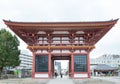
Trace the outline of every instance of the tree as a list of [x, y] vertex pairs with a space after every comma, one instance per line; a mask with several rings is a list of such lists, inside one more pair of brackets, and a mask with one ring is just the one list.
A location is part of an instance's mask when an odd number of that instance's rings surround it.
[[19, 56], [20, 54], [20, 49], [19, 51], [18, 47], [20, 43], [16, 36], [14, 34], [14, 36], [9, 32], [4, 29], [1, 29], [0, 32], [0, 77], [4, 67], [14, 67], [19, 66], [20, 62]]

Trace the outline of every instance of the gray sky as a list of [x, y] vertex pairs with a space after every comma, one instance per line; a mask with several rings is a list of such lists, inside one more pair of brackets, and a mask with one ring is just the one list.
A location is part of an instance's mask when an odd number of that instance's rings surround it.
[[[41, 22], [52, 21], [103, 21], [120, 18], [120, 0], [0, 0], [0, 28], [4, 28], [8, 29], [2, 20], [4, 19], [14, 21], [21, 21], [26, 22], [24, 21], [34, 22], [38, 22], [43, 21]], [[96, 48], [90, 54], [92, 58], [95, 57], [97, 57], [104, 54], [120, 54], [120, 28], [119, 30], [120, 25], [120, 21], [118, 21], [118, 22], [103, 38], [96, 44]], [[26, 47], [26, 44], [22, 41], [21, 40], [21, 44], [20, 48], [23, 49], [27, 48]]]

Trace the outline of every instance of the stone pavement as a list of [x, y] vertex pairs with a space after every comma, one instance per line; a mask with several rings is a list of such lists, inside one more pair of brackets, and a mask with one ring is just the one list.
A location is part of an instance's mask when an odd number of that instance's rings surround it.
[[52, 79], [46, 84], [74, 84], [72, 80], [71, 79], [63, 78], [55, 78], [57, 79]]
[[116, 84], [110, 81], [103, 80], [99, 79], [73, 79], [74, 83], [75, 84]]
[[105, 80], [111, 82], [113, 82], [115, 84], [120, 84], [120, 77], [118, 76], [112, 76], [110, 77], [92, 77], [92, 79], [96, 80], [94, 79], [98, 79]]
[[47, 84], [74, 84], [71, 78], [70, 80], [68, 76], [64, 76], [64, 74], [62, 78], [59, 76], [56, 78], [52, 79], [51, 78]]
[[120, 77], [116, 76], [117, 77], [113, 76], [109, 77], [108, 76], [106, 77], [92, 77], [89, 79], [73, 79], [74, 83], [77, 84], [120, 84]]
[[2, 79], [0, 80], [0, 84], [45, 84], [50, 80], [48, 79], [39, 79], [25, 78], [15, 78], [13, 79]]
[[20, 78], [8, 79], [2, 79], [0, 80], [0, 84], [120, 84], [120, 77], [92, 77], [89, 79], [70, 79], [66, 76], [63, 76], [63, 78], [58, 77], [53, 79], [38, 79], [26, 78], [22, 78], [18, 79]]

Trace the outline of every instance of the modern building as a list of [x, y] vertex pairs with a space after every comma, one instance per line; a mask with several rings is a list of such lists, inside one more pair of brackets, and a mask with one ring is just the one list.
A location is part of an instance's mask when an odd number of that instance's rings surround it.
[[97, 65], [98, 64], [102, 64], [109, 65], [109, 66], [118, 68], [120, 65], [120, 55], [113, 55], [109, 54], [111, 55], [103, 55], [97, 58], [91, 59], [91, 64], [90, 62], [91, 65], [96, 64]]
[[55, 68], [54, 66], [54, 70], [56, 70], [59, 74], [61, 71], [61, 62], [59, 62], [55, 61], [54, 64]]
[[19, 57], [20, 57], [20, 61], [21, 61], [19, 68], [22, 69], [32, 69], [32, 56], [31, 55], [23, 54], [21, 53]]
[[30, 49], [33, 54], [32, 74], [32, 77], [35, 78], [49, 78], [53, 77], [54, 69], [54, 61], [57, 60], [69, 60], [69, 68], [70, 78], [90, 78], [90, 51], [95, 48], [95, 45], [116, 23], [118, 19], [114, 20], [106, 21], [86, 22], [15, 22], [4, 20], [5, 24], [14, 32], [25, 42], [29, 45], [28, 46], [27, 48]]
[[112, 73], [110, 74], [115, 75], [119, 73], [119, 70], [118, 69], [120, 65], [120, 55], [116, 55], [108, 54], [110, 55], [104, 54], [106, 55], [103, 55], [97, 58], [91, 59], [91, 63], [90, 61], [91, 67], [91, 71], [92, 75], [95, 75], [93, 76], [98, 75], [105, 73], [108, 74]]

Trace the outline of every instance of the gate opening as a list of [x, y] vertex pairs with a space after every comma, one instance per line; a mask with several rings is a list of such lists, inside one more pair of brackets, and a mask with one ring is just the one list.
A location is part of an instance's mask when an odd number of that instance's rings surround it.
[[[54, 78], [69, 78], [69, 60], [54, 60]], [[57, 73], [57, 77], [55, 77], [55, 73]]]

